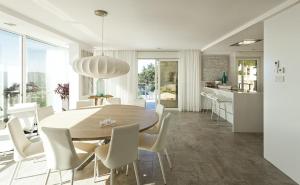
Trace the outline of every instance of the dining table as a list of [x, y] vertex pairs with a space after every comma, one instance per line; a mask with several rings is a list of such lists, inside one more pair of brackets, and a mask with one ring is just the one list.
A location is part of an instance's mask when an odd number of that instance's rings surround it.
[[[154, 126], [158, 121], [158, 117], [157, 113], [153, 110], [147, 110], [142, 107], [131, 105], [105, 105], [105, 106], [72, 110], [56, 113], [44, 119], [40, 123], [39, 127], [61, 128], [65, 128], [69, 129], [71, 134], [72, 140], [76, 141], [93, 140], [101, 140], [110, 138], [113, 127], [128, 125], [133, 124], [139, 124], [139, 131], [141, 132], [146, 130]], [[104, 126], [100, 123], [108, 119], [115, 123], [113, 123], [110, 125]]]
[[[109, 140], [111, 136], [113, 127], [129, 125], [134, 124], [139, 124], [139, 131], [142, 132], [154, 126], [159, 120], [158, 114], [153, 110], [147, 110], [142, 107], [131, 105], [103, 105], [105, 106], [87, 108], [72, 110], [65, 111], [54, 114], [40, 121], [39, 126], [40, 127], [61, 128], [65, 128], [69, 129], [71, 137], [73, 141]], [[103, 125], [103, 121], [110, 120], [112, 124]], [[84, 165], [79, 169], [81, 169], [86, 165]]]

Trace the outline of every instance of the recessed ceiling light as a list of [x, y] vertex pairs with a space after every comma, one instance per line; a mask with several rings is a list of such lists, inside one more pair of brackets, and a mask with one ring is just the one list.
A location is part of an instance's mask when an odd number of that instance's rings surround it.
[[260, 41], [262, 41], [262, 39], [245, 39], [245, 40], [235, 43], [229, 46], [239, 46], [248, 45], [256, 43]]
[[8, 26], [16, 26], [16, 24], [8, 22], [4, 22], [6, 23], [2, 23]]

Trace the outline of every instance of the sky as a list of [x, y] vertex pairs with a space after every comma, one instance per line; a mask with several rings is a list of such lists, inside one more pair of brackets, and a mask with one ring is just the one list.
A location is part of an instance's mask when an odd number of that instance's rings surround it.
[[138, 73], [141, 73], [143, 69], [144, 65], [145, 67], [152, 63], [154, 66], [155, 64], [155, 59], [139, 59], [138, 62]]

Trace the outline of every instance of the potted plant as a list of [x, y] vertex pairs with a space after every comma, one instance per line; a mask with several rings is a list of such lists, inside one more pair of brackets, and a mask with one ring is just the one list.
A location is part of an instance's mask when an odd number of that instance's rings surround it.
[[55, 89], [55, 93], [59, 95], [62, 101], [62, 110], [65, 111], [69, 109], [69, 83], [64, 83], [66, 84], [58, 84], [57, 88]]

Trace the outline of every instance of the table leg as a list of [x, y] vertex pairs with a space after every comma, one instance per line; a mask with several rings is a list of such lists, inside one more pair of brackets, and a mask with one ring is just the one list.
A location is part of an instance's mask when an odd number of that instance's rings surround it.
[[77, 169], [77, 170], [81, 170], [85, 168], [92, 160], [93, 162], [93, 160], [95, 156], [94, 154], [92, 155], [83, 162]]

